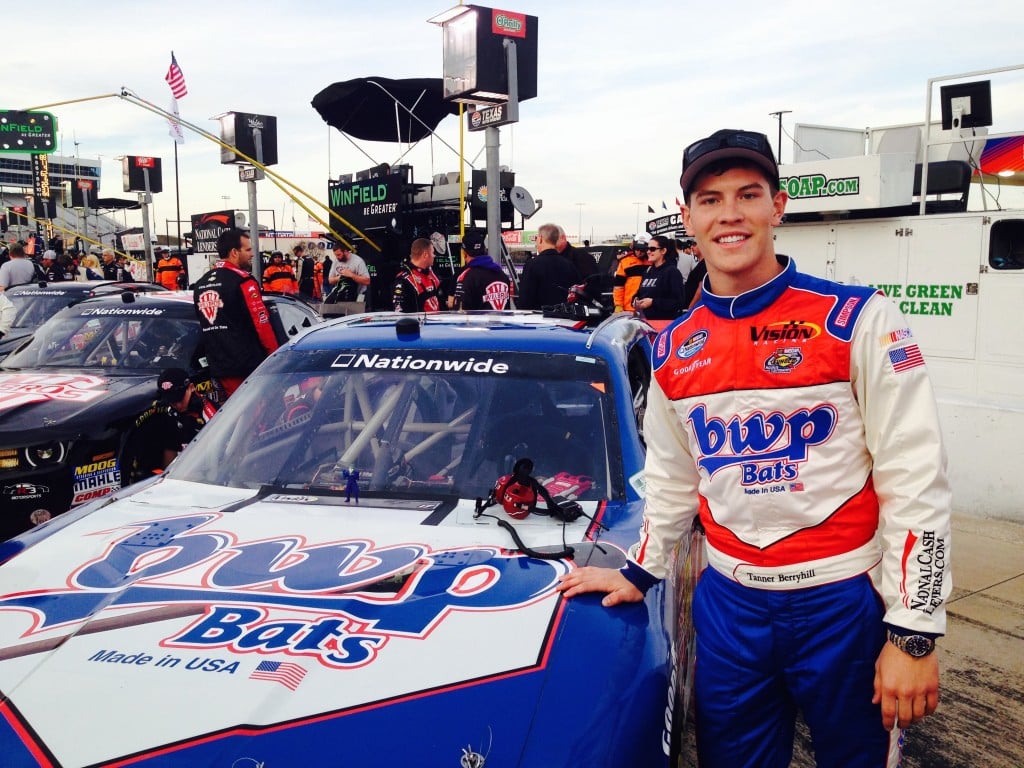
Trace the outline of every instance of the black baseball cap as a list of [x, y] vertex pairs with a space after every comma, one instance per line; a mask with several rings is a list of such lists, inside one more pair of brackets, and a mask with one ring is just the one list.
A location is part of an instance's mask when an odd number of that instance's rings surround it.
[[766, 135], [760, 133], [733, 129], [723, 129], [686, 147], [683, 154], [680, 184], [684, 194], [688, 195], [691, 187], [701, 173], [711, 164], [725, 160], [736, 159], [749, 161], [759, 166], [777, 187], [779, 183], [779, 170], [769, 140]]
[[485, 237], [483, 233], [476, 231], [465, 232], [462, 242], [462, 249], [470, 258], [486, 254], [487, 252]]
[[179, 368], [167, 368], [160, 373], [157, 384], [159, 398], [163, 401], [169, 403], [175, 403], [181, 401], [187, 390], [190, 380], [186, 370]]

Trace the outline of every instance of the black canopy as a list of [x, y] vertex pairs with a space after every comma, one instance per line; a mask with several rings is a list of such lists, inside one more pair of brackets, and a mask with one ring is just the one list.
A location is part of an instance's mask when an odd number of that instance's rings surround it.
[[[380, 77], [364, 77], [332, 84], [317, 94], [312, 101], [312, 105], [326, 122], [340, 131], [358, 139], [387, 142], [416, 142], [428, 136], [448, 114], [458, 114], [459, 104], [443, 100], [443, 87], [441, 78], [411, 78], [398, 80]], [[396, 101], [398, 105], [396, 123]]]
[[136, 200], [125, 199], [111, 197], [107, 198], [99, 198], [92, 202], [92, 207], [97, 210], [135, 210], [141, 208], [140, 203]]

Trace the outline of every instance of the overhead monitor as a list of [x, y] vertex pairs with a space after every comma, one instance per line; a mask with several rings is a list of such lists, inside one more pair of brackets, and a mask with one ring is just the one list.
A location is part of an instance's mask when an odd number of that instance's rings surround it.
[[992, 126], [991, 83], [986, 80], [944, 86], [940, 86], [940, 97], [942, 128], [946, 130]]

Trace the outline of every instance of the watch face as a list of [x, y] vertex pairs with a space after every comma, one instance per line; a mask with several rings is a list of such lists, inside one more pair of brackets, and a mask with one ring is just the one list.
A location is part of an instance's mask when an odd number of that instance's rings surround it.
[[922, 657], [927, 655], [934, 649], [934, 642], [928, 638], [918, 635], [913, 635], [905, 638], [905, 649], [908, 654], [915, 657]]

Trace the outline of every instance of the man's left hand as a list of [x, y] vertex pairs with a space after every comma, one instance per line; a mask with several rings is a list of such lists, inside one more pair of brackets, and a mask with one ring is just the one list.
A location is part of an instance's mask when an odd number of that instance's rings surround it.
[[935, 711], [939, 700], [939, 665], [935, 652], [922, 658], [914, 658], [887, 641], [876, 661], [872, 704], [881, 703], [883, 726], [890, 731], [897, 722], [900, 728], [905, 728]]

